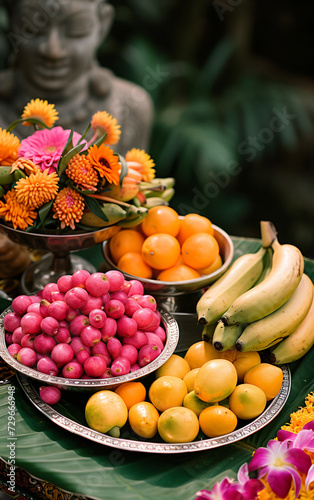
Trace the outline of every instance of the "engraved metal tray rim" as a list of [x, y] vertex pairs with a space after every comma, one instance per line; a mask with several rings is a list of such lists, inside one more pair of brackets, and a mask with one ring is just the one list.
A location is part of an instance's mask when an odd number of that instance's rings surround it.
[[271, 402], [259, 417], [240, 428], [230, 433], [217, 438], [212, 438], [195, 441], [188, 443], [159, 443], [148, 441], [139, 441], [122, 438], [114, 438], [108, 435], [95, 431], [90, 428], [76, 422], [58, 412], [51, 406], [41, 400], [35, 388], [31, 379], [20, 373], [16, 374], [18, 381], [29, 400], [35, 407], [55, 424], [72, 433], [103, 445], [124, 450], [150, 453], [165, 454], [183, 453], [207, 450], [234, 443], [243, 439], [253, 434], [264, 427], [274, 419], [279, 413], [288, 399], [291, 387], [291, 375], [290, 370], [287, 366], [283, 365], [283, 381], [281, 389], [279, 393]]

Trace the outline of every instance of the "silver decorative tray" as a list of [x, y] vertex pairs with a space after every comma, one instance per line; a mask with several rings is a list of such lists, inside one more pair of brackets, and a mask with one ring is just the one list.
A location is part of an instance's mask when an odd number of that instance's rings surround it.
[[69, 418], [41, 400], [33, 380], [17, 372], [17, 378], [22, 388], [32, 404], [42, 413], [53, 422], [60, 427], [72, 433], [97, 443], [122, 450], [134, 451], [159, 454], [166, 454], [183, 453], [201, 451], [215, 448], [234, 443], [243, 439], [253, 434], [267, 425], [279, 414], [287, 400], [290, 392], [291, 384], [291, 375], [288, 367], [282, 365], [283, 375], [283, 383], [279, 394], [270, 403], [261, 415], [254, 420], [230, 433], [218, 438], [206, 438], [187, 443], [170, 444], [162, 442], [137, 440], [130, 430], [123, 433], [121, 438], [113, 438], [110, 436], [93, 430], [88, 427]]

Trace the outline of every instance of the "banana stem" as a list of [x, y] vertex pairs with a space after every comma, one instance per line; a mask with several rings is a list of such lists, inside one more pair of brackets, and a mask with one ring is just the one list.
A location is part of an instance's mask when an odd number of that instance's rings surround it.
[[89, 194], [88, 196], [92, 198], [98, 199], [102, 201], [106, 201], [111, 203], [115, 203], [115, 204], [127, 207], [130, 207], [131, 205], [125, 202], [119, 200], [113, 199], [113, 198], [97, 194]]
[[279, 245], [279, 243], [277, 239], [277, 232], [275, 227], [273, 223], [269, 221], [261, 221], [260, 224], [262, 243], [263, 247], [266, 248], [273, 247], [273, 249], [276, 241]]

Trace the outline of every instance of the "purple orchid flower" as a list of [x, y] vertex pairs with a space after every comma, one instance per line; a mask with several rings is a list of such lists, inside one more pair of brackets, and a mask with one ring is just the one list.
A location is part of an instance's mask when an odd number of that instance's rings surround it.
[[311, 458], [302, 449], [291, 447], [289, 441], [286, 440], [282, 442], [274, 440], [270, 440], [266, 448], [262, 447], [257, 449], [249, 465], [249, 471], [258, 470], [258, 479], [266, 475], [269, 486], [276, 495], [283, 498], [288, 494], [291, 486], [291, 480], [294, 483], [295, 499], [298, 495], [301, 488], [301, 478], [298, 472], [307, 474], [311, 466]]
[[216, 483], [211, 491], [206, 490], [202, 490], [197, 493], [196, 500], [252, 500], [256, 499], [257, 493], [265, 486], [257, 479], [250, 479], [248, 472], [248, 464], [246, 463], [241, 466], [238, 472], [238, 483], [231, 479], [227, 478], [224, 479], [220, 482]]

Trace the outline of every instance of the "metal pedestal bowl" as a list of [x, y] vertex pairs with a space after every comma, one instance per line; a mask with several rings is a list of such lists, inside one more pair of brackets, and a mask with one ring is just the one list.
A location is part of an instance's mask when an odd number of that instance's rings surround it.
[[[195, 313], [195, 306], [202, 293], [202, 290], [207, 287], [219, 278], [228, 268], [232, 261], [234, 253], [234, 245], [229, 235], [223, 230], [213, 224], [214, 231], [214, 235], [218, 242], [223, 263], [221, 267], [213, 273], [191, 280], [176, 282], [168, 282], [157, 280], [140, 278], [124, 272], [126, 279], [137, 279], [142, 283], [146, 292], [152, 294], [157, 300], [158, 306], [171, 312], [175, 312], [179, 311], [189, 313]], [[112, 260], [110, 255], [108, 242], [106, 240], [102, 245], [102, 251], [104, 260], [100, 267], [101, 271], [105, 272], [110, 269], [118, 269]]]
[[83, 258], [72, 253], [76, 251], [91, 248], [97, 244], [101, 243], [115, 234], [121, 229], [117, 226], [113, 226], [89, 232], [74, 231], [69, 234], [63, 235], [46, 233], [42, 234], [33, 233], [15, 229], [9, 227], [0, 222], [0, 231], [7, 236], [13, 241], [34, 250], [38, 250], [46, 254], [39, 260], [30, 264], [24, 272], [21, 278], [21, 287], [22, 293], [27, 294], [35, 293], [40, 290], [49, 282], [56, 282], [61, 275], [68, 274], [73, 274], [76, 270], [83, 269], [87, 270], [92, 273], [96, 271], [95, 267], [89, 262]]

